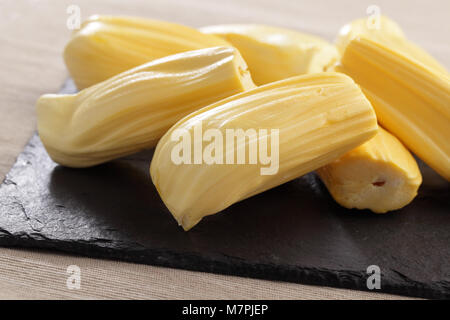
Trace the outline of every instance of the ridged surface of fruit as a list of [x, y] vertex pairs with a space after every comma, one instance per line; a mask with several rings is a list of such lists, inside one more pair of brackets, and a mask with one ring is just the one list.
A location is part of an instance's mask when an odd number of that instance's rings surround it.
[[383, 15], [375, 16], [365, 18], [357, 19], [347, 24], [340, 28], [338, 35], [335, 41], [336, 46], [340, 53], [342, 54], [349, 42], [353, 39], [361, 35], [368, 37], [382, 37], [396, 39], [405, 39], [404, 32], [396, 22]]
[[[186, 230], [190, 229], [204, 217], [218, 212], [239, 201], [301, 176], [334, 160], [369, 139], [376, 133], [377, 125], [375, 114], [371, 105], [351, 78], [339, 73], [321, 73], [290, 78], [276, 82], [230, 97], [199, 110], [182, 119], [169, 130], [159, 142], [152, 160], [150, 172], [153, 181], [162, 199], [179, 224]], [[269, 154], [276, 153], [276, 145], [272, 146], [270, 133], [273, 128], [279, 130], [278, 157], [279, 165], [276, 173], [262, 175], [260, 169], [267, 166], [263, 164], [216, 164], [175, 164], [171, 154], [179, 143], [173, 140], [172, 134], [181, 130], [193, 137], [196, 127], [201, 124], [204, 132], [209, 129], [217, 129], [224, 134], [229, 129], [255, 130], [268, 129], [267, 134], [257, 136], [258, 143], [267, 139]], [[226, 147], [223, 153], [228, 154], [237, 150], [249, 150], [249, 139], [236, 141], [232, 149]], [[190, 139], [190, 147], [194, 143], [194, 139]], [[206, 142], [199, 142], [206, 146]]]
[[335, 43], [337, 48], [341, 54], [344, 52], [346, 47], [351, 40], [360, 36], [376, 41], [391, 49], [401, 53], [417, 62], [425, 64], [429, 68], [435, 69], [435, 71], [447, 73], [446, 68], [424, 50], [412, 42], [407, 39], [404, 33], [398, 25], [397, 23], [383, 15], [361, 19], [358, 19], [346, 25], [341, 28]]
[[335, 63], [338, 59], [339, 55], [335, 46], [320, 38], [315, 36], [287, 29], [262, 25], [243, 24], [218, 25], [205, 27], [200, 29], [202, 32], [221, 37], [238, 49], [249, 66], [249, 69], [256, 84], [260, 85], [294, 76], [310, 73], [322, 72]]
[[431, 167], [449, 181], [450, 178], [450, 76], [414, 59], [391, 46], [365, 37], [361, 36], [354, 39], [347, 45], [339, 65], [336, 70], [350, 75], [361, 87], [375, 109], [379, 122], [390, 132], [398, 138], [413, 152]]
[[378, 133], [370, 140], [329, 164], [317, 170], [317, 172], [333, 197], [339, 204], [347, 208], [369, 209], [377, 213], [381, 213], [402, 208], [411, 202], [415, 197], [422, 181], [422, 177], [417, 164], [410, 152], [406, 149], [398, 139], [380, 127]]
[[107, 79], [117, 74], [155, 59], [182, 52], [217, 46], [230, 46], [223, 39], [210, 35], [206, 35], [193, 28], [169, 22], [131, 17], [109, 16], [93, 16], [84, 22], [79, 30], [75, 31], [71, 39], [66, 46], [64, 53], [64, 59], [68, 69], [78, 88], [82, 89]]
[[40, 137], [53, 160], [63, 165], [73, 167], [87, 167], [155, 146], [159, 138], [177, 121], [191, 112], [226, 97], [255, 87], [243, 59], [233, 47], [217, 47], [186, 52], [155, 60], [115, 76], [105, 81], [72, 95], [49, 94], [41, 97], [37, 104], [38, 128]]

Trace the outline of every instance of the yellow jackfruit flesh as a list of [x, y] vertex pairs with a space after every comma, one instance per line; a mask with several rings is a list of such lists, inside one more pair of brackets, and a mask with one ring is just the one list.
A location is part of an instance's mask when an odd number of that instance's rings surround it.
[[406, 149], [398, 139], [380, 127], [378, 133], [370, 140], [329, 164], [317, 170], [319, 175], [336, 202], [347, 208], [369, 209], [377, 213], [384, 213], [388, 211], [399, 209], [410, 203], [414, 198], [422, 181], [422, 177], [417, 164], [410, 152]]
[[[369, 141], [330, 164], [317, 171], [333, 197], [341, 205], [348, 208], [369, 209], [375, 212], [380, 213], [398, 209], [410, 203], [414, 198], [421, 183], [421, 175], [415, 160], [407, 149], [392, 135], [380, 127], [379, 133]], [[438, 63], [424, 51], [413, 44], [406, 39], [403, 32], [395, 22], [384, 16], [363, 19], [358, 19], [340, 29], [336, 42], [337, 48], [343, 53], [350, 41], [361, 36], [385, 43], [390, 47], [409, 55], [413, 55], [424, 64], [437, 68]]]
[[389, 38], [397, 40], [405, 38], [404, 32], [396, 22], [383, 15], [376, 16], [358, 19], [351, 22], [345, 25], [341, 28], [335, 41], [335, 45], [341, 54], [343, 53], [348, 43], [353, 39], [361, 35], [373, 38]]
[[93, 16], [84, 22], [79, 30], [75, 31], [71, 39], [66, 46], [64, 53], [64, 59], [68, 69], [78, 88], [82, 89], [107, 79], [117, 74], [155, 59], [178, 53], [205, 48], [230, 45], [220, 38], [202, 33], [195, 29], [185, 26], [168, 22], [131, 17], [105, 16]]
[[397, 137], [402, 143], [447, 180], [450, 180], [450, 117], [450, 75], [443, 70], [428, 64], [428, 59], [420, 60], [409, 54], [404, 54], [402, 50], [398, 50], [393, 41], [388, 40], [378, 41], [361, 35], [349, 42], [344, 51], [341, 62], [335, 69], [352, 77], [361, 87], [376, 111], [377, 117], [380, 124]]
[[[259, 87], [212, 104], [187, 116], [175, 124], [159, 141], [152, 160], [150, 171], [152, 180], [165, 204], [179, 224], [186, 230], [190, 229], [206, 216], [214, 214], [239, 201], [274, 187], [312, 171], [336, 159], [374, 136], [377, 130], [377, 123], [373, 108], [352, 79], [342, 74], [330, 72], [294, 77]], [[252, 151], [258, 142], [258, 150], [266, 150], [267, 154], [273, 156], [270, 162], [259, 154], [259, 161], [250, 162]], [[245, 153], [244, 162], [236, 160], [239, 152]], [[214, 155], [214, 161], [206, 160], [206, 155]], [[184, 157], [182, 162], [173, 156]], [[198, 132], [204, 132], [203, 141]], [[237, 138], [229, 133], [236, 133]]]
[[398, 25], [397, 23], [385, 16], [379, 16], [370, 18], [358, 19], [346, 25], [341, 28], [335, 43], [338, 50], [342, 54], [350, 41], [360, 36], [364, 37], [383, 44], [387, 47], [424, 64], [429, 68], [431, 68], [437, 71], [447, 73], [446, 68], [441, 65], [440, 63], [424, 50], [412, 42], [407, 39], [404, 33]]
[[160, 137], [178, 120], [193, 111], [229, 96], [255, 87], [252, 81], [245, 62], [234, 48], [224, 47], [215, 47], [186, 52], [158, 59], [122, 73], [72, 95], [56, 94], [43, 95], [37, 102], [38, 129], [41, 140], [54, 161], [69, 167], [87, 167], [155, 146]]
[[322, 72], [332, 65], [338, 60], [339, 56], [338, 52], [335, 46], [320, 38], [312, 35], [302, 33], [287, 29], [262, 25], [242, 24], [232, 24], [228, 25], [218, 25], [205, 27], [200, 29], [204, 33], [221, 37], [238, 49], [247, 63], [250, 71], [254, 80], [257, 85], [261, 85], [294, 76], [310, 73]]

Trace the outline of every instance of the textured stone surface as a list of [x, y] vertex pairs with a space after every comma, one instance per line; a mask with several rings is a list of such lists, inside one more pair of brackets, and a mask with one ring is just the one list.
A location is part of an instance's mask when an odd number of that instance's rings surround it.
[[[450, 185], [421, 163], [424, 183], [417, 198], [407, 208], [385, 215], [376, 215], [366, 211], [348, 210], [336, 205], [315, 175], [311, 174], [236, 204], [219, 214], [206, 218], [189, 232], [184, 232], [176, 223], [161, 201], [151, 182], [148, 170], [152, 152], [146, 152], [88, 169], [69, 169], [57, 165], [49, 159], [37, 135], [35, 134], [0, 187], [0, 245], [41, 247], [92, 256], [187, 269], [252, 277], [366, 290], [366, 267], [377, 264], [382, 270], [381, 291], [406, 295], [435, 298], [450, 298]], [[70, 84], [65, 90], [72, 90]]]

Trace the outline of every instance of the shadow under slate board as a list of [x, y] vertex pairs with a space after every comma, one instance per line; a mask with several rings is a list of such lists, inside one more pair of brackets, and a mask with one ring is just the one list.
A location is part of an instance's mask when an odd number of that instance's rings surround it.
[[[348, 210], [337, 205], [313, 173], [238, 203], [220, 213], [206, 218], [189, 232], [184, 232], [176, 223], [160, 199], [149, 177], [149, 166], [153, 151], [145, 152], [87, 169], [72, 169], [59, 166], [49, 158], [38, 136], [34, 135], [3, 182], [0, 188], [0, 245], [51, 249], [94, 257], [108, 258], [169, 267], [282, 281], [367, 290], [368, 266], [375, 265], [381, 269], [381, 292], [431, 298], [450, 298], [450, 185], [421, 162], [424, 181], [417, 198], [404, 209], [384, 215], [377, 215], [366, 211]], [[62, 91], [68, 93], [76, 90], [69, 80]]]

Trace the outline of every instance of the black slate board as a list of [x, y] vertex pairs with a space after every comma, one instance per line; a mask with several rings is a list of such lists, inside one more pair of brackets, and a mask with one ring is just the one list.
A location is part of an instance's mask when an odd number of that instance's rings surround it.
[[[219, 214], [206, 218], [189, 232], [184, 232], [176, 223], [161, 201], [148, 176], [152, 150], [88, 169], [70, 169], [59, 166], [50, 160], [36, 134], [30, 141], [0, 187], [0, 245], [45, 248], [90, 256], [194, 270], [284, 281], [366, 290], [367, 266], [378, 265], [382, 272], [380, 291], [429, 298], [450, 298], [450, 198], [449, 183], [437, 176], [431, 169], [421, 163], [424, 180], [419, 195], [412, 204], [399, 211], [384, 215], [376, 215], [366, 211], [348, 210], [336, 205], [315, 175], [311, 174], [236, 204]], [[74, 91], [70, 81], [64, 88], [64, 92]]]

